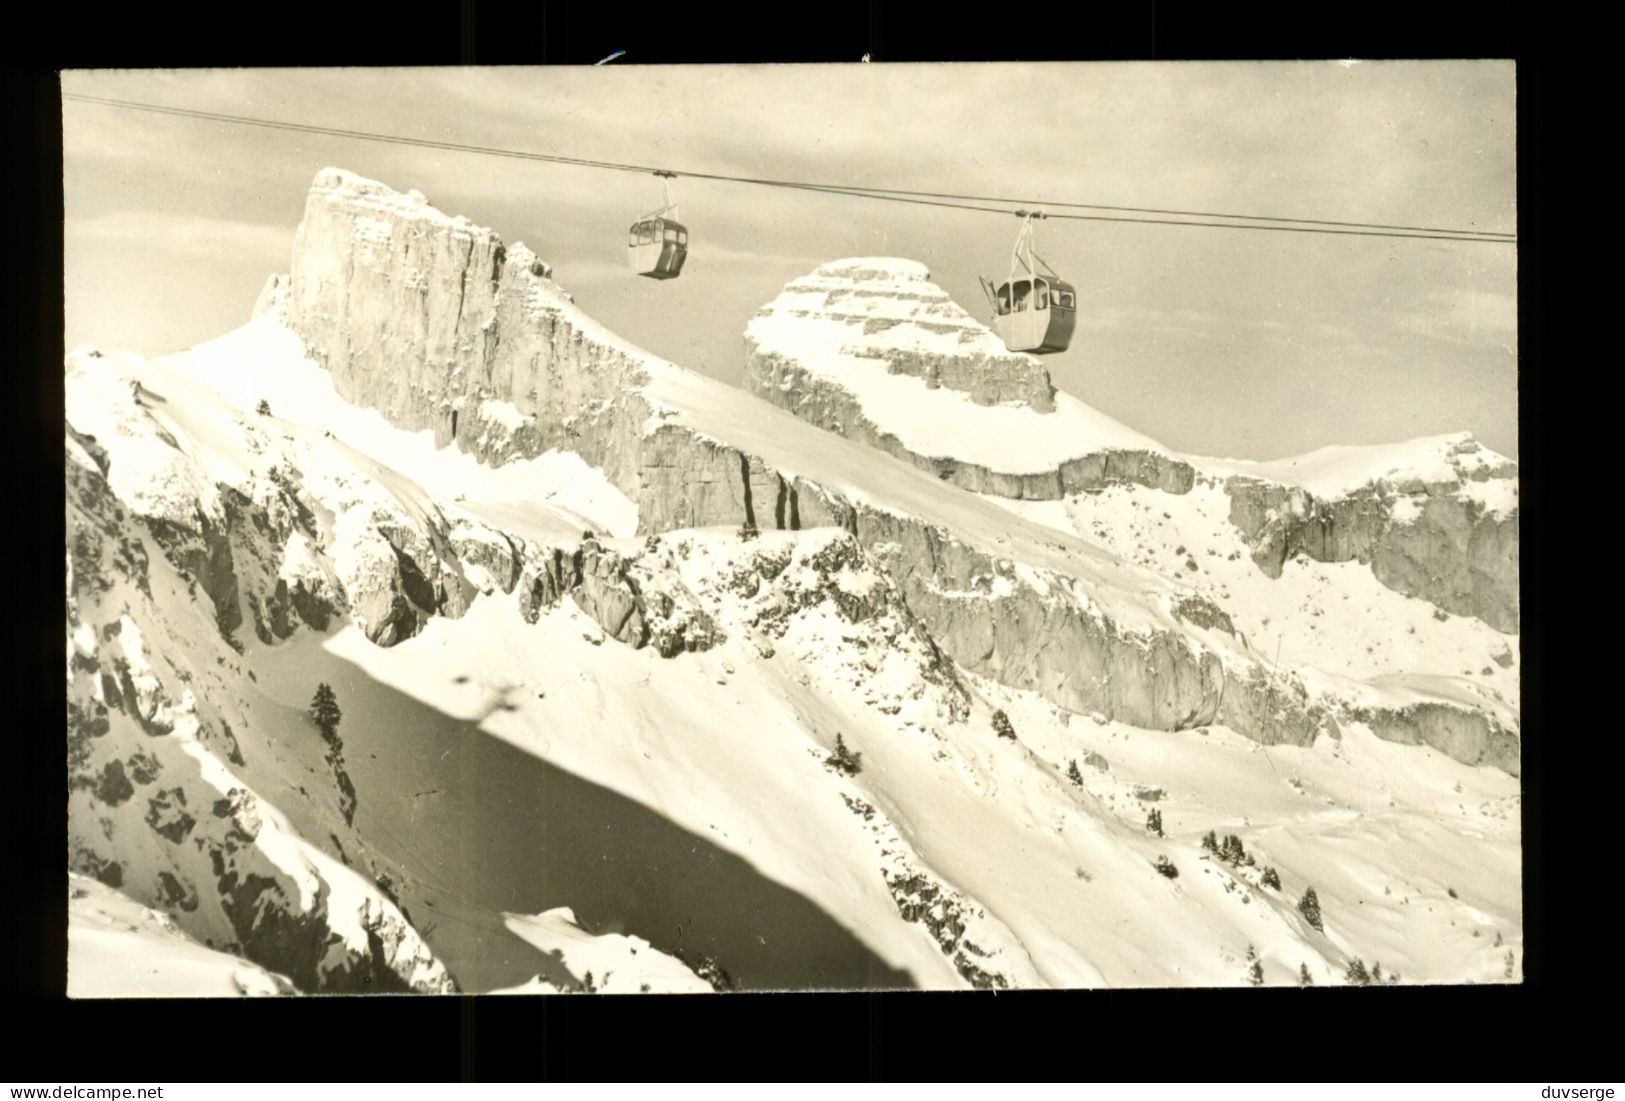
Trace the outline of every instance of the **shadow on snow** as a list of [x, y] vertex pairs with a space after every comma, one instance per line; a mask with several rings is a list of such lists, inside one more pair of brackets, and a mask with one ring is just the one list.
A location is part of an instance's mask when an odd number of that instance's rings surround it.
[[896, 989], [916, 986], [908, 972], [891, 967], [816, 904], [648, 807], [537, 758], [480, 729], [477, 721], [449, 716], [370, 677], [354, 665], [330, 654], [322, 677], [332, 683], [350, 718], [343, 723], [346, 764], [360, 799], [354, 827], [370, 848], [409, 878], [395, 887], [421, 933], [467, 991], [521, 984], [538, 973], [559, 978], [557, 963], [503, 926], [500, 912], [530, 914], [568, 905], [587, 931], [635, 934], [662, 951], [695, 961], [702, 955], [714, 957], [741, 989]]

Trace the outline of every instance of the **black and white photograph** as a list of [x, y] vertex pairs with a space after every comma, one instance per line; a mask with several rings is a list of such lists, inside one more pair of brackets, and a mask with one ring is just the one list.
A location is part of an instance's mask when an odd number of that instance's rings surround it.
[[1507, 59], [634, 65], [612, 55], [597, 65], [539, 67], [71, 69], [62, 73], [68, 988], [69, 999], [412, 994], [641, 994], [1522, 984], [1525, 933], [1520, 642], [1517, 64]]

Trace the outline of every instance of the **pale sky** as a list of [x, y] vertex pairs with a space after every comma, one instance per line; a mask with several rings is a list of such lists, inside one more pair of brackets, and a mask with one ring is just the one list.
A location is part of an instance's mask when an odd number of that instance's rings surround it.
[[[1515, 232], [1514, 66], [1509, 62], [1237, 62], [277, 70], [65, 72], [64, 90], [224, 113], [705, 172], [1063, 201]], [[269, 273], [285, 272], [309, 182], [330, 165], [424, 193], [438, 206], [531, 246], [585, 310], [633, 342], [683, 365], [738, 383], [746, 321], [793, 277], [842, 256], [895, 255], [924, 261], [938, 283], [978, 317], [988, 313], [975, 276], [1007, 271], [1016, 218], [678, 178], [674, 188], [693, 246], [681, 279], [661, 282], [631, 276], [625, 261], [626, 226], [661, 200], [653, 177], [140, 113], [64, 102], [66, 341], [158, 354], [181, 349], [241, 325]], [[1171, 447], [1199, 454], [1264, 460], [1336, 443], [1378, 443], [1465, 429], [1499, 452], [1516, 457], [1516, 247], [1509, 245], [1048, 220], [1038, 227], [1038, 251], [1080, 290], [1080, 327], [1068, 352], [1044, 358], [1057, 385]]]

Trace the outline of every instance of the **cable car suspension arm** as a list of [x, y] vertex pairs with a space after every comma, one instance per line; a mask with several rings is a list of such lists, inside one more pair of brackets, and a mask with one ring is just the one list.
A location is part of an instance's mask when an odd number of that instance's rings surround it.
[[670, 171], [662, 170], [655, 170], [651, 173], [662, 180], [664, 206], [656, 210], [645, 214], [639, 220], [643, 221], [664, 216], [670, 211], [673, 221], [681, 222], [681, 218], [671, 192], [671, 180], [675, 178], [676, 174]]

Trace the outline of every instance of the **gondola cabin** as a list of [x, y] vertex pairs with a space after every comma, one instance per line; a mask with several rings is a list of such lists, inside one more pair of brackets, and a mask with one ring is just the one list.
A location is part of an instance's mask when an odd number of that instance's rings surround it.
[[1065, 351], [1069, 345], [1076, 322], [1076, 292], [1070, 284], [1058, 279], [1041, 276], [1030, 276], [1006, 281], [993, 289], [995, 330], [1010, 351], [1047, 354]]
[[638, 221], [631, 226], [629, 233], [628, 256], [631, 267], [636, 274], [660, 280], [676, 278], [680, 274], [688, 252], [688, 232], [685, 226], [668, 218], [654, 216]]

